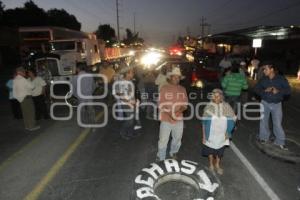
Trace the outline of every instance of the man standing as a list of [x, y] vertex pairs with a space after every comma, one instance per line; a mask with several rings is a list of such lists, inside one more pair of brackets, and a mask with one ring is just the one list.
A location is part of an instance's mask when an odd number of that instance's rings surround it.
[[[79, 105], [85, 103], [93, 102], [93, 99], [91, 99], [87, 96], [93, 96], [93, 94], [95, 87], [95, 82], [93, 77], [89, 76], [86, 75], [88, 75], [85, 70], [86, 65], [82, 64], [78, 64], [76, 67], [77, 76], [73, 79], [73, 87], [74, 95], [77, 97]], [[81, 109], [80, 115], [80, 120], [77, 120], [80, 122], [85, 126], [93, 125], [95, 121], [95, 111], [92, 105], [84, 105]]]
[[25, 78], [26, 77], [26, 73], [24, 67], [20, 67], [16, 69], [16, 74], [17, 74], [13, 81], [13, 96], [20, 102], [22, 111], [25, 128], [26, 130], [33, 131], [39, 129], [40, 127], [36, 125], [35, 114], [35, 109], [34, 104], [32, 98], [32, 91], [34, 88], [30, 81]]
[[165, 160], [166, 156], [166, 152], [170, 135], [172, 133], [172, 137], [170, 153], [171, 158], [176, 159], [178, 155], [176, 155], [179, 150], [181, 145], [181, 141], [183, 133], [183, 113], [187, 108], [188, 100], [185, 88], [179, 85], [180, 80], [182, 77], [180, 69], [176, 67], [172, 69], [172, 71], [167, 73], [167, 79], [168, 83], [161, 87], [160, 92], [159, 100], [160, 120], [161, 121], [160, 128], [158, 147], [157, 160], [162, 161], [160, 160]]
[[222, 73], [226, 71], [226, 69], [230, 68], [232, 65], [232, 63], [228, 57], [230, 56], [226, 55], [225, 55], [223, 59], [220, 61], [219, 66], [221, 69], [221, 71]]
[[135, 111], [138, 102], [135, 97], [135, 89], [134, 85], [132, 81], [134, 77], [134, 71], [132, 67], [128, 66], [123, 66], [118, 73], [120, 75], [119, 80], [118, 80], [114, 83], [113, 90], [113, 94], [115, 97], [117, 101], [117, 112], [118, 116], [117, 120], [121, 121], [120, 126], [120, 135], [122, 139], [128, 140], [134, 137], [135, 115]]
[[236, 64], [230, 69], [231, 73], [227, 74], [223, 79], [221, 83], [223, 88], [225, 92], [226, 101], [229, 103], [237, 115], [237, 113], [238, 104], [240, 103], [240, 99], [242, 90], [244, 90], [248, 88], [247, 80], [246, 79], [239, 71], [239, 66]]
[[269, 141], [270, 132], [269, 125], [269, 120], [270, 114], [272, 115], [273, 127], [274, 133], [276, 138], [274, 144], [278, 145], [282, 150], [287, 150], [285, 143], [285, 135], [284, 131], [282, 127], [282, 103], [284, 96], [291, 95], [291, 89], [287, 80], [282, 75], [278, 75], [278, 71], [272, 62], [267, 62], [261, 67], [264, 67], [264, 73], [265, 77], [260, 80], [255, 87], [254, 90], [262, 99], [261, 103], [263, 107], [262, 114], [262, 118], [260, 121], [259, 139], [261, 143], [265, 143]]
[[250, 76], [253, 80], [257, 80], [257, 75], [258, 69], [260, 62], [257, 58], [256, 55], [251, 61]]

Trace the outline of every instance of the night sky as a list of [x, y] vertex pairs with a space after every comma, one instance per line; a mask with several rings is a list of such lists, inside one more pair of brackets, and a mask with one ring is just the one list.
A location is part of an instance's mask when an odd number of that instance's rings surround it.
[[[210, 33], [216, 33], [243, 28], [259, 25], [296, 25], [300, 24], [300, 19], [299, 15], [300, 9], [300, 0], [119, 0], [120, 6], [120, 16], [121, 36], [125, 35], [125, 28], [129, 28], [133, 30], [133, 17], [136, 12], [136, 29], [147, 42], [159, 44], [171, 44], [179, 35], [183, 35], [189, 32], [194, 36], [201, 35], [201, 30], [200, 25], [202, 15], [206, 18], [206, 23], [211, 24], [211, 29]], [[95, 31], [99, 24], [110, 24], [116, 28], [116, 0], [35, 0], [34, 2], [40, 7], [46, 10], [53, 8], [62, 8], [66, 10], [77, 17], [78, 21], [82, 23], [82, 30], [88, 32]], [[21, 7], [26, 0], [1, 0], [7, 8]]]

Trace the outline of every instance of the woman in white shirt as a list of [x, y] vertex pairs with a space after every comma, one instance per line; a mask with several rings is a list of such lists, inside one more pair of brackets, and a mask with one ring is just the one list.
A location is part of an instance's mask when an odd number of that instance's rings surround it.
[[224, 153], [225, 147], [229, 145], [229, 139], [235, 124], [236, 117], [234, 112], [228, 103], [225, 102], [222, 90], [218, 89], [214, 89], [212, 92], [212, 97], [211, 102], [206, 105], [203, 116], [202, 123], [203, 140], [202, 141], [203, 144], [202, 155], [209, 158], [209, 169], [213, 171], [214, 169], [220, 175], [224, 174], [220, 164], [221, 159]]

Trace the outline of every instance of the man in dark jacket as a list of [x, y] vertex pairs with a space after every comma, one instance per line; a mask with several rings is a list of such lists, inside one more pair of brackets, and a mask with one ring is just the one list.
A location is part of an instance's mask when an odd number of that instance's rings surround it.
[[265, 77], [260, 80], [255, 87], [255, 92], [260, 96], [262, 100], [261, 102], [263, 107], [262, 113], [262, 118], [260, 121], [259, 139], [261, 143], [268, 142], [270, 134], [269, 123], [269, 119], [271, 113], [272, 116], [274, 134], [276, 138], [274, 144], [278, 145], [281, 149], [286, 150], [285, 143], [285, 135], [284, 131], [282, 127], [282, 102], [285, 96], [291, 95], [291, 89], [288, 82], [284, 76], [278, 75], [277, 69], [272, 62], [267, 62], [261, 67], [264, 67], [264, 73]]

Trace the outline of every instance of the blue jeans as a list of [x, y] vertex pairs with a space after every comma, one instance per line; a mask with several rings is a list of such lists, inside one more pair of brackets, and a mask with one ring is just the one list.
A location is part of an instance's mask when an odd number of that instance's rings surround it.
[[264, 116], [263, 117], [260, 121], [259, 139], [261, 140], [268, 141], [270, 136], [269, 121], [270, 113], [272, 116], [273, 128], [274, 134], [276, 138], [274, 143], [278, 145], [284, 145], [285, 143], [285, 135], [284, 131], [282, 127], [282, 103], [269, 103], [265, 101], [260, 102], [262, 103], [264, 110], [260, 113]]
[[170, 135], [171, 132], [172, 138], [170, 152], [170, 156], [171, 156], [179, 151], [181, 145], [181, 141], [183, 133], [183, 121], [178, 121], [177, 123], [173, 124], [166, 122], [161, 122], [160, 127], [159, 139], [158, 146], [158, 151], [157, 156], [158, 156], [160, 160], [165, 160], [166, 156], [166, 152]]

